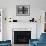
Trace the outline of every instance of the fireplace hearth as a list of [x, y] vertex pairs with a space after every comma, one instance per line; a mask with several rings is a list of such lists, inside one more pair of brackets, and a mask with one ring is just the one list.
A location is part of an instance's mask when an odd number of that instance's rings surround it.
[[14, 44], [28, 44], [29, 43], [29, 39], [31, 39], [31, 31], [14, 31]]

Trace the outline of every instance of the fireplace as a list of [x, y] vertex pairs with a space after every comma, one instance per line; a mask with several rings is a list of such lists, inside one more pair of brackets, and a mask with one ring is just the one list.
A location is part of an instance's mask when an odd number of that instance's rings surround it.
[[14, 31], [14, 44], [28, 44], [29, 43], [29, 39], [31, 39], [31, 31]]

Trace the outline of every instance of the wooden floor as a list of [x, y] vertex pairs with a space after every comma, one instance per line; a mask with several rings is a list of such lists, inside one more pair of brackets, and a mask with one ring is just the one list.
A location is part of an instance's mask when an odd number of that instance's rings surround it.
[[12, 44], [12, 46], [30, 46], [27, 44]]

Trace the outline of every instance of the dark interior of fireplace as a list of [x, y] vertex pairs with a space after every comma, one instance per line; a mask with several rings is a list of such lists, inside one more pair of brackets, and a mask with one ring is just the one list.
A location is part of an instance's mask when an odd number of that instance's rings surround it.
[[29, 43], [29, 39], [31, 39], [31, 31], [14, 31], [14, 44], [28, 44]]

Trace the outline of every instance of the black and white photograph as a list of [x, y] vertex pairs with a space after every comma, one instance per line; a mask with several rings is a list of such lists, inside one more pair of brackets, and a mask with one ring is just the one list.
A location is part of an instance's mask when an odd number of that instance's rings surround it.
[[17, 5], [16, 8], [16, 15], [19, 16], [29, 16], [30, 14], [30, 5]]

